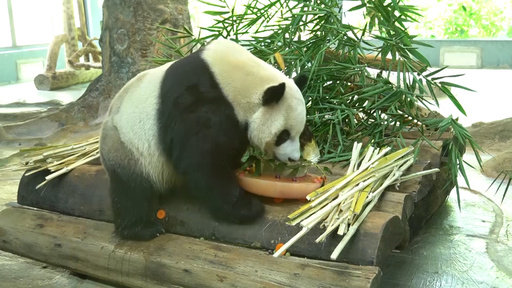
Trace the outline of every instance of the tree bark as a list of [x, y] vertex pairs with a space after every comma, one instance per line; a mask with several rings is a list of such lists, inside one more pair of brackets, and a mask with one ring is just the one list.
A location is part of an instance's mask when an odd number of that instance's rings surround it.
[[[0, 126], [0, 142], [21, 146], [29, 146], [47, 139], [57, 139], [70, 136], [65, 134], [58, 136], [59, 131], [73, 131], [99, 129], [100, 125], [112, 99], [125, 83], [140, 72], [154, 66], [151, 59], [159, 53], [161, 45], [156, 41], [169, 32], [159, 26], [167, 26], [182, 30], [184, 26], [191, 27], [187, 0], [105, 0], [103, 6], [103, 20], [100, 41], [102, 52], [102, 74], [91, 83], [81, 97], [76, 101], [67, 105], [57, 112], [42, 113], [38, 118], [26, 122]], [[67, 126], [76, 126], [78, 129], [61, 129]], [[45, 123], [44, 127], [36, 128], [43, 125], [37, 123]]]

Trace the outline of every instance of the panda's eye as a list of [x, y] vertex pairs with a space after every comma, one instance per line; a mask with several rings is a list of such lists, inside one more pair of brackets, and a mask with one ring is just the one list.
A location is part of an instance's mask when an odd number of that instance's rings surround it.
[[286, 130], [281, 131], [277, 137], [275, 142], [275, 146], [279, 146], [286, 142], [290, 137], [290, 133], [289, 131], [285, 129]]

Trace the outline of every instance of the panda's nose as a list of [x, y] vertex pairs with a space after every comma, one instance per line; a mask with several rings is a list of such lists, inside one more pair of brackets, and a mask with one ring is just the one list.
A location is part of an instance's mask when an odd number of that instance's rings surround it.
[[298, 159], [294, 159], [290, 157], [288, 158], [288, 162], [294, 162], [298, 161]]

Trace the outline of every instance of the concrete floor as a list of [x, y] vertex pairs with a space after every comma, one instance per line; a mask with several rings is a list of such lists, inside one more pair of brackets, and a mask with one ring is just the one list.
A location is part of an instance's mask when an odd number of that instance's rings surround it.
[[[458, 210], [456, 194], [452, 193], [447, 201], [406, 249], [394, 252], [382, 269], [384, 273], [382, 287], [512, 287], [512, 261], [508, 260], [512, 252], [512, 193], [501, 203], [501, 194], [493, 194], [497, 185], [485, 192], [493, 180], [482, 175], [477, 171], [467, 168], [470, 178], [471, 189], [461, 189], [462, 211]], [[487, 122], [512, 117], [509, 108], [510, 89], [506, 86], [512, 77], [512, 70], [449, 70], [452, 74], [467, 73], [464, 77], [457, 79], [456, 83], [470, 87], [478, 92], [476, 93], [456, 89], [454, 92], [465, 109], [468, 117], [462, 116], [447, 99], [441, 99], [441, 107], [439, 111], [444, 115], [460, 116], [460, 122], [467, 126], [480, 121]], [[4, 252], [0, 250], [0, 287], [111, 287], [104, 284], [78, 276], [66, 270]], [[86, 85], [54, 92], [41, 92], [36, 90], [31, 83], [0, 86], [0, 114], [11, 112], [16, 108], [11, 107], [2, 109], [1, 105], [16, 102], [32, 103], [56, 100], [66, 103], [73, 101], [80, 96]], [[0, 210], [4, 209], [3, 203], [15, 202], [18, 183], [22, 172], [0, 172]], [[0, 158], [9, 155], [13, 151], [4, 151], [0, 143]], [[475, 163], [471, 153], [467, 153], [465, 159], [471, 163]], [[34, 107], [23, 108], [32, 111], [40, 108]], [[486, 160], [493, 155], [485, 155]]]

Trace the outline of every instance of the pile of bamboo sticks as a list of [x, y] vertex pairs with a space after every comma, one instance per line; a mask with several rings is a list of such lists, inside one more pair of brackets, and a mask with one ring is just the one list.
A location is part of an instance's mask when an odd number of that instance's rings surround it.
[[278, 257], [292, 245], [317, 225], [326, 230], [316, 240], [317, 244], [324, 241], [328, 235], [337, 229], [337, 234], [344, 236], [330, 256], [331, 260], [336, 260], [343, 249], [379, 199], [386, 187], [398, 184], [409, 179], [436, 172], [440, 169], [433, 169], [405, 176], [401, 176], [414, 162], [414, 148], [408, 147], [389, 154], [390, 147], [376, 149], [370, 145], [361, 153], [362, 143], [354, 143], [351, 160], [346, 175], [318, 189], [307, 196], [309, 202], [288, 216], [290, 225], [300, 224], [302, 230], [293, 237], [274, 253], [273, 257]]
[[71, 145], [62, 145], [47, 147], [40, 147], [23, 149], [19, 152], [25, 152], [29, 154], [35, 154], [35, 156], [30, 156], [19, 164], [12, 167], [8, 167], [4, 169], [15, 170], [30, 170], [25, 174], [28, 175], [47, 169], [54, 173], [52, 173], [45, 177], [45, 181], [36, 186], [36, 190], [50, 181], [70, 171], [79, 166], [96, 159], [99, 158], [99, 136], [81, 142], [75, 143]]

